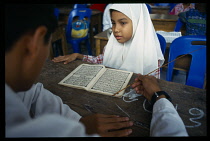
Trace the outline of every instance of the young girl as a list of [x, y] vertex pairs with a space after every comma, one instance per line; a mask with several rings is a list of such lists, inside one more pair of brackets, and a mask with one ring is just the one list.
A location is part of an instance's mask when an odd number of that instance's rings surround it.
[[194, 4], [188, 3], [180, 3], [176, 5], [169, 13], [171, 15], [177, 15], [182, 12], [189, 11], [190, 9], [194, 9], [194, 7], [195, 9]]
[[[62, 56], [53, 59], [54, 62], [59, 62], [64, 61], [65, 64], [78, 58], [92, 63], [102, 64], [106, 66], [118, 69], [124, 70], [131, 71], [135, 73], [140, 73], [145, 75], [152, 71], [156, 69], [163, 64], [164, 58], [160, 48], [160, 45], [152, 23], [150, 17], [148, 10], [145, 4], [113, 4], [110, 8], [110, 13], [112, 24], [112, 33], [109, 39], [107, 44], [104, 48], [103, 53], [96, 57], [74, 53], [70, 55]], [[156, 78], [160, 78], [159, 70], [155, 71], [157, 72], [152, 73]]]

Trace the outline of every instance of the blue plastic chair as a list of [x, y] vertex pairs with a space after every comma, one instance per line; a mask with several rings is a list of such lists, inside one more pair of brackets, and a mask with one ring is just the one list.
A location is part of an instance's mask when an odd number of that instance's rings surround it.
[[73, 6], [74, 9], [79, 8], [87, 8], [87, 4], [74, 4], [74, 8]]
[[161, 49], [163, 55], [164, 57], [166, 46], [166, 42], [165, 38], [161, 35], [157, 33], [156, 33], [159, 40]]
[[75, 8], [77, 9], [73, 9], [70, 13], [68, 19], [68, 23], [66, 27], [66, 35], [67, 43], [73, 44], [72, 45], [74, 54], [75, 53], [81, 53], [81, 51], [80, 46], [79, 46], [82, 41], [84, 40], [86, 41], [86, 45], [88, 50], [88, 54], [91, 55], [92, 55], [92, 52], [89, 40], [89, 35], [87, 34], [88, 35], [82, 38], [73, 38], [71, 37], [72, 23], [74, 17], [78, 16], [80, 21], [86, 17], [88, 18], [88, 22], [90, 23], [91, 13], [92, 12], [91, 9], [87, 8]]
[[147, 7], [150, 14], [151, 14], [151, 6], [148, 4], [146, 4]]
[[60, 12], [58, 8], [54, 8], [54, 14], [56, 17], [58, 21], [59, 18], [59, 14]]
[[183, 26], [184, 23], [180, 20], [180, 19], [179, 17], [178, 19], [175, 26], [174, 30], [175, 32], [179, 32], [180, 31], [182, 26]]
[[[192, 55], [192, 57], [190, 67], [188, 73], [187, 72], [186, 83], [184, 84], [191, 86], [201, 88], [203, 88], [205, 78], [206, 68], [206, 48], [204, 48], [194, 52], [191, 51], [193, 51], [202, 47], [206, 47], [206, 45], [192, 45], [192, 41], [206, 41], [206, 36], [202, 35], [190, 35], [188, 36], [184, 36], [176, 38], [171, 44], [170, 46], [169, 57], [168, 62], [169, 62], [175, 59], [180, 55], [183, 55], [188, 53], [191, 52], [190, 55]], [[173, 62], [169, 64], [168, 65], [166, 80], [171, 82], [172, 78], [172, 77], [174, 65], [175, 62]]]
[[[166, 42], [165, 38], [161, 35], [157, 33], [156, 33], [159, 40], [161, 49], [163, 55], [164, 57], [166, 46]], [[162, 68], [160, 68], [160, 71], [162, 71]]]
[[169, 3], [170, 8], [169, 11], [169, 12], [178, 4], [176, 3]]
[[169, 6], [171, 4], [169, 3], [154, 3], [154, 6]]

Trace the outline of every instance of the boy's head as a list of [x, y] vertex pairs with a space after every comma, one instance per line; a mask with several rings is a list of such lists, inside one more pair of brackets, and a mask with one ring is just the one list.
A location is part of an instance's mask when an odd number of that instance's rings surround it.
[[6, 5], [5, 8], [5, 81], [15, 92], [28, 90], [34, 82], [40, 71], [45, 61], [48, 56], [49, 50], [50, 45], [51, 47], [51, 35], [55, 30], [57, 26], [57, 20], [54, 14], [54, 6], [50, 5], [42, 4], [44, 5], [36, 4], [14, 4], [12, 5]]
[[112, 24], [112, 30], [115, 37], [119, 43], [124, 43], [130, 40], [132, 36], [133, 32], [133, 29], [132, 20], [124, 14], [116, 10], [112, 9], [110, 9], [111, 20]]
[[51, 34], [55, 29], [57, 26], [57, 21], [54, 15], [54, 8], [56, 8], [52, 5], [42, 4], [9, 4], [5, 6], [5, 46], [6, 44], [5, 52], [9, 51], [14, 43], [24, 34], [28, 32], [33, 32], [37, 29], [36, 28], [43, 25], [46, 26], [47, 30], [48, 30], [46, 35], [45, 38], [46, 43], [48, 42]]

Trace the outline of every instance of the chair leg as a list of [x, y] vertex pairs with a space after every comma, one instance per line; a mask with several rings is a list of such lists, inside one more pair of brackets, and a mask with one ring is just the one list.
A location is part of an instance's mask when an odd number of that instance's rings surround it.
[[176, 75], [178, 75], [179, 74], [179, 70], [174, 70], [173, 74]]
[[79, 43], [72, 42], [74, 43], [70, 44], [72, 45], [73, 51], [75, 53], [81, 53], [81, 52], [80, 48]]
[[91, 55], [92, 55], [92, 50], [90, 44], [89, 39], [86, 39], [86, 46], [88, 50], [88, 54]]

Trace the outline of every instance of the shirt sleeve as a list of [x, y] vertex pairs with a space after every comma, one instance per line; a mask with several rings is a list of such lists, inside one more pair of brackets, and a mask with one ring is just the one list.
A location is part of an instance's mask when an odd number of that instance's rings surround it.
[[85, 130], [84, 125], [78, 122], [73, 121], [59, 115], [55, 114], [47, 114], [33, 120], [29, 122], [25, 122], [22, 124], [15, 126], [12, 128], [6, 128], [6, 137], [51, 137], [98, 137], [100, 136], [96, 134], [88, 135], [85, 132]]
[[[62, 102], [61, 98], [53, 94], [49, 91], [45, 89], [41, 83], [37, 83], [32, 86], [28, 91], [15, 93], [15, 96], [17, 96], [16, 101], [14, 96], [13, 98], [16, 103], [16, 108], [12, 107], [17, 113], [10, 115], [17, 119], [14, 119], [13, 125], [11, 123], [8, 127], [8, 123], [6, 123], [5, 134], [6, 137], [80, 137], [91, 136], [97, 137], [100, 135], [94, 134], [90, 135], [86, 134], [85, 130], [85, 126], [80, 122], [78, 122], [81, 117], [79, 114], [70, 109], [70, 107]], [[7, 110], [11, 110], [11, 105], [7, 101]], [[28, 114], [29, 112], [32, 118], [28, 118]], [[17, 112], [20, 108], [21, 112]], [[14, 122], [19, 122], [15, 125]], [[22, 104], [25, 107], [21, 107]]]
[[102, 64], [103, 60], [103, 54], [99, 54], [99, 55], [95, 57], [95, 56], [86, 55], [82, 55], [84, 56], [82, 61], [84, 61], [95, 64]]
[[169, 101], [165, 98], [161, 98], [154, 104], [153, 111], [152, 119], [150, 127], [150, 135], [153, 136], [188, 136], [185, 126], [182, 120], [175, 109], [171, 102]]
[[106, 48], [106, 45], [103, 50], [103, 53], [98, 55], [98, 56], [82, 55], [84, 56], [82, 60], [83, 61], [85, 61], [91, 63], [98, 64], [102, 64], [103, 62], [104, 53]]
[[38, 84], [34, 84], [31, 89], [25, 92], [21, 92], [17, 94], [22, 98], [22, 100], [28, 109], [32, 117], [35, 118], [41, 116], [45, 114], [58, 114], [64, 117], [75, 120], [78, 122], [80, 120], [81, 116], [70, 108], [70, 107], [62, 102], [61, 98], [55, 95], [48, 90], [44, 88], [42, 83], [36, 83]]

